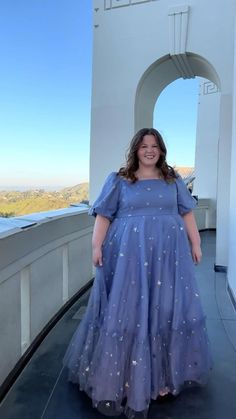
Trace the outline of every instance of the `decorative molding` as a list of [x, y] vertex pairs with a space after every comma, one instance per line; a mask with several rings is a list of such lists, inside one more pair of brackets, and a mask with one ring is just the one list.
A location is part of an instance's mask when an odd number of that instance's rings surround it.
[[171, 56], [172, 60], [180, 75], [183, 79], [187, 79], [194, 78], [195, 76], [190, 64], [189, 61], [187, 54], [176, 54]]
[[194, 78], [195, 76], [190, 64], [188, 56], [186, 52], [187, 38], [189, 11], [190, 9], [188, 5], [184, 5], [180, 6], [170, 7], [168, 15], [169, 19], [169, 49], [171, 58], [181, 77], [185, 79], [188, 78]]
[[206, 95], [215, 93], [219, 92], [219, 89], [217, 85], [212, 82], [208, 81], [202, 84], [202, 95]]
[[188, 22], [189, 6], [177, 6], [169, 8], [169, 14], [168, 12], [169, 20], [169, 32], [170, 50], [170, 54], [173, 55], [183, 54], [186, 53], [187, 31]]
[[111, 9], [111, 0], [104, 0], [104, 10], [108, 10]]
[[104, 10], [116, 9], [117, 8], [123, 7], [132, 6], [143, 3], [149, 3], [155, 1], [159, 1], [157, 0], [104, 0]]

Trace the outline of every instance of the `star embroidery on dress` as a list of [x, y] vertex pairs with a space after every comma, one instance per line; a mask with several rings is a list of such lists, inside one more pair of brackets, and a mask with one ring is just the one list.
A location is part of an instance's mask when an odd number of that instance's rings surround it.
[[125, 384], [126, 389], [127, 388], [129, 388], [129, 383], [127, 381]]
[[135, 360], [133, 360], [132, 363], [132, 365], [136, 366], [137, 365], [137, 361]]

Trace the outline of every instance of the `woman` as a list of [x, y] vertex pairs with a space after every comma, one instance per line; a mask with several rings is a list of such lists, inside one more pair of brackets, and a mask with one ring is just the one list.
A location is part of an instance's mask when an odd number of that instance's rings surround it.
[[118, 173], [110, 173], [99, 196], [89, 212], [96, 217], [92, 241], [93, 251], [93, 263], [97, 267], [95, 280], [91, 293], [86, 313], [70, 344], [63, 362], [69, 367], [69, 380], [79, 385], [92, 399], [95, 406], [106, 415], [120, 414], [123, 410], [129, 419], [138, 414], [145, 418], [151, 400], [167, 394], [177, 395], [185, 385], [205, 385], [211, 364], [205, 322], [194, 273], [194, 263], [199, 263], [201, 259], [200, 239], [192, 210], [196, 204], [182, 180], [166, 162], [166, 148], [162, 138], [156, 129], [142, 129], [132, 139], [127, 158], [126, 166], [120, 169]]

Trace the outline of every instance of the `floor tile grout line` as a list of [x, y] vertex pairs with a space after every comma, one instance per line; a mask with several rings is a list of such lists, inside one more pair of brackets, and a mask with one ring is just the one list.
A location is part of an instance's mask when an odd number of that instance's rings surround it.
[[43, 411], [41, 416], [40, 419], [44, 419], [43, 418], [46, 412], [48, 406], [52, 398], [54, 391], [59, 380], [63, 371], [64, 367], [62, 367], [60, 372], [58, 376], [51, 392], [49, 396]]
[[222, 317], [221, 320], [225, 321], [229, 321], [236, 322], [236, 318], [230, 318]]
[[222, 321], [224, 330], [230, 343], [231, 343], [231, 345], [233, 348], [234, 352], [236, 352], [236, 347], [233, 341], [232, 340], [227, 328], [224, 322], [225, 321]]
[[[231, 300], [227, 289], [227, 285], [226, 284], [227, 280], [224, 276], [224, 287], [223, 291], [224, 295], [224, 299], [227, 300], [227, 305], [228, 303], [231, 308], [231, 313], [229, 316], [225, 316], [224, 314], [224, 310], [222, 308], [222, 304], [220, 307], [220, 302], [219, 304], [220, 298], [218, 297], [219, 293], [218, 291], [217, 293], [217, 286], [216, 289], [216, 298], [217, 304], [219, 308], [220, 315], [222, 320], [230, 320], [235, 321], [236, 319], [236, 313], [235, 309]], [[221, 292], [222, 294], [222, 289]], [[231, 317], [229, 318], [226, 317]], [[232, 317], [234, 318], [231, 318]]]
[[222, 327], [224, 331], [228, 341], [230, 345], [233, 349], [234, 352], [236, 352], [236, 348], [231, 339], [228, 332], [226, 327], [224, 323], [224, 319], [222, 317], [222, 313], [220, 308], [219, 303], [217, 296], [217, 291], [216, 276], [217, 276], [215, 272], [214, 283], [214, 289], [215, 299], [217, 307], [217, 308], [219, 315], [219, 320], [221, 321]]

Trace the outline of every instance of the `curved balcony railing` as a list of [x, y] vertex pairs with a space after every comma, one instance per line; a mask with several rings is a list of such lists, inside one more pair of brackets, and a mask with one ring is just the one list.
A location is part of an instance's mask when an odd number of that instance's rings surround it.
[[43, 213], [32, 214], [18, 218], [0, 219], [0, 334], [1, 338], [0, 345], [0, 386], [5, 379], [42, 329], [74, 294], [84, 286], [92, 277], [91, 244], [91, 237], [94, 219], [88, 216], [86, 208], [82, 206]]
[[[37, 213], [10, 219], [0, 219], [0, 334], [1, 338], [0, 345], [0, 385], [5, 379], [45, 326], [55, 315], [93, 276], [91, 256], [91, 238], [94, 219], [88, 216], [86, 207], [80, 206], [53, 211]], [[215, 220], [214, 209], [209, 199], [199, 200], [197, 208], [194, 210], [199, 230], [215, 227]]]

